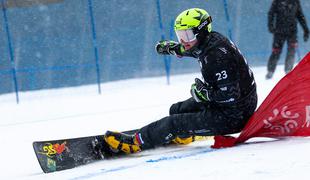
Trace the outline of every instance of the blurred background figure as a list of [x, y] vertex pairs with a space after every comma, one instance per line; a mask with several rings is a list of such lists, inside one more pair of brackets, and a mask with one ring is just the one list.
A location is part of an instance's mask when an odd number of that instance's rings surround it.
[[309, 37], [309, 31], [304, 14], [303, 14], [301, 6], [299, 0], [273, 0], [271, 7], [268, 14], [268, 26], [269, 30], [274, 36], [273, 38], [272, 53], [269, 59], [267, 67], [268, 72], [266, 76], [266, 80], [272, 78], [274, 72], [282, 50], [285, 41], [287, 41], [287, 53], [285, 61], [285, 73], [290, 72], [293, 67], [294, 63], [294, 58], [297, 47], [297, 20], [299, 21], [304, 31], [304, 41], [306, 42]]

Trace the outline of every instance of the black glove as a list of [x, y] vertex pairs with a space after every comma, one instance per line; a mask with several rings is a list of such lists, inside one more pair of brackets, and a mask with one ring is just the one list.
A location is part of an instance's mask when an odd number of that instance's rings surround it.
[[209, 95], [207, 91], [211, 89], [208, 84], [203, 83], [200, 79], [196, 78], [195, 77], [195, 82], [191, 87], [191, 91], [190, 91], [192, 96], [195, 100], [197, 102], [206, 102], [210, 101]]
[[164, 40], [162, 40], [158, 42], [155, 47], [156, 51], [158, 54], [167, 55], [177, 55], [176, 53], [179, 43], [178, 43], [174, 41]]
[[307, 42], [309, 38], [309, 30], [305, 30], [304, 33], [304, 41]]

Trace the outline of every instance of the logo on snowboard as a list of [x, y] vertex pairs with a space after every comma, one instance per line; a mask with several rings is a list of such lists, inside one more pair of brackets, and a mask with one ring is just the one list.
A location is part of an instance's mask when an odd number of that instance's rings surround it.
[[57, 143], [56, 144], [46, 143], [42, 148], [43, 152], [38, 152], [41, 154], [43, 154], [49, 157], [53, 157], [53, 156], [62, 154], [65, 150], [68, 151], [69, 151], [68, 147], [66, 145], [66, 141], [61, 144]]

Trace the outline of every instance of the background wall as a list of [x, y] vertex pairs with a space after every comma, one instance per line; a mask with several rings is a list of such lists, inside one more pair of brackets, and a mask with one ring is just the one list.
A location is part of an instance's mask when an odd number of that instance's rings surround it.
[[[24, 91], [99, 83], [98, 89], [100, 93], [100, 83], [122, 79], [184, 73], [199, 71], [196, 61], [189, 58], [179, 59], [172, 57], [165, 57], [157, 55], [154, 50], [154, 46], [159, 39], [176, 39], [173, 30], [173, 22], [176, 16], [185, 9], [196, 7], [206, 9], [213, 18], [213, 30], [220, 32], [231, 37], [246, 57], [251, 66], [265, 65], [271, 51], [272, 37], [267, 28], [267, 14], [271, 4], [271, 0], [197, 0], [193, 1], [185, 0], [90, 0], [31, 0], [26, 1], [0, 0], [1, 4], [0, 17], [0, 94], [14, 92], [15, 90], [18, 100], [18, 91]], [[298, 56], [304, 56], [310, 47], [309, 43], [304, 43], [302, 39], [302, 30], [299, 25], [299, 47]], [[304, 12], [309, 24], [310, 18], [310, 3], [306, 0], [301, 0]], [[227, 11], [224, 10], [227, 2]]]

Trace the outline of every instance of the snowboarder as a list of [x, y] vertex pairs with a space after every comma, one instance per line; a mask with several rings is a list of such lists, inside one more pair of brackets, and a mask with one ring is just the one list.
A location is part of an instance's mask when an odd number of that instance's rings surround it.
[[245, 59], [236, 46], [229, 40], [218, 32], [212, 31], [211, 17], [205, 10], [197, 8], [193, 8], [184, 11], [176, 18], [174, 27], [179, 43], [177, 42], [166, 40], [159, 41], [156, 47], [157, 53], [163, 55], [175, 55], [180, 57], [187, 56], [198, 59], [201, 69], [202, 79], [196, 78], [190, 89], [192, 97], [184, 101], [172, 105], [168, 116], [145, 126], [140, 129], [134, 134], [129, 134], [107, 131], [104, 138], [110, 148], [128, 153], [132, 153], [166, 144], [172, 141], [179, 144], [187, 144], [193, 141], [195, 136], [199, 135], [203, 136], [222, 135], [236, 133], [240, 132], [256, 109], [257, 103], [257, 98], [256, 85], [253, 74], [248, 65]]
[[270, 32], [274, 35], [273, 37], [272, 52], [270, 57], [268, 61], [266, 79], [270, 79], [273, 75], [283, 47], [285, 41], [287, 41], [287, 53], [285, 61], [285, 74], [291, 71], [293, 67], [294, 63], [294, 59], [295, 53], [297, 46], [297, 20], [299, 21], [304, 31], [304, 41], [306, 42], [309, 37], [309, 31], [304, 14], [303, 14], [301, 6], [299, 0], [274, 0], [269, 11], [268, 16], [268, 27]]

